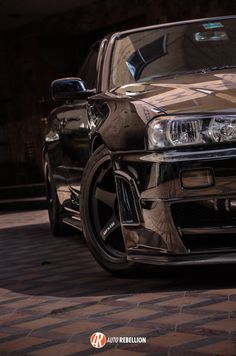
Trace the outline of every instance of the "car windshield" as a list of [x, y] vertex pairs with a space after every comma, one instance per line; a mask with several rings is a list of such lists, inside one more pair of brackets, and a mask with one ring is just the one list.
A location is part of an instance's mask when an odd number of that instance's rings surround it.
[[110, 79], [110, 88], [113, 88], [137, 82], [149, 82], [154, 79], [157, 80], [159, 77], [180, 75], [184, 73], [207, 70], [217, 70], [223, 67], [230, 67], [236, 65], [236, 19], [230, 19], [207, 21], [176, 25], [168, 27], [155, 28], [129, 33], [122, 34], [116, 39], [112, 55]]

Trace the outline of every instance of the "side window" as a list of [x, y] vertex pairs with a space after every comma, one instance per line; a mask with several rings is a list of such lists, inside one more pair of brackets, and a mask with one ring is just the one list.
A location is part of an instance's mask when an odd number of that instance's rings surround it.
[[79, 73], [80, 78], [85, 82], [88, 88], [88, 89], [92, 89], [96, 88], [97, 82], [97, 60], [98, 56], [99, 46], [100, 43], [96, 43], [96, 44], [92, 46], [83, 64], [80, 72]]

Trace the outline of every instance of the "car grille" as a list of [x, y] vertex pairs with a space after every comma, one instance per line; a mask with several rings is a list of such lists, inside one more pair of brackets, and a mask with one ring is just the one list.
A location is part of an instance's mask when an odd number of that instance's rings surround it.
[[224, 251], [236, 250], [236, 211], [227, 211], [227, 203], [225, 199], [221, 199], [219, 200], [210, 200], [182, 203], [176, 203], [172, 204], [171, 209], [172, 216], [175, 223], [176, 227], [185, 246], [191, 253], [196, 253]]

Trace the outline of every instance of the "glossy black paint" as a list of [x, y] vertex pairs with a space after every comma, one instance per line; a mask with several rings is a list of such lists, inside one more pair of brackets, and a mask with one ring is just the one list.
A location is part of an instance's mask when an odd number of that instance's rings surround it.
[[[49, 129], [45, 139], [44, 153], [48, 155], [51, 171], [56, 185], [59, 200], [75, 227], [80, 227], [80, 200], [81, 180], [84, 168], [90, 156], [99, 145], [103, 144], [110, 150], [113, 167], [117, 185], [125, 184], [129, 198], [130, 212], [122, 204], [124, 197], [117, 187], [122, 222], [122, 228], [128, 259], [146, 263], [165, 264], [170, 263], [185, 264], [190, 262], [201, 263], [222, 262], [235, 260], [236, 243], [233, 241], [236, 228], [236, 149], [234, 144], [217, 145], [213, 144], [206, 147], [191, 147], [183, 149], [151, 151], [147, 150], [145, 139], [147, 123], [158, 116], [185, 114], [236, 114], [236, 69], [227, 69], [220, 71], [199, 74], [187, 74], [180, 77], [163, 79], [147, 84], [133, 84], [108, 91], [108, 78], [110, 58], [115, 37], [121, 34], [116, 34], [106, 38], [101, 42], [97, 64], [97, 92], [81, 101], [75, 99], [81, 88], [74, 86], [70, 102], [66, 102], [51, 113]], [[197, 169], [209, 168], [213, 173], [215, 185], [205, 188], [183, 189], [180, 177], [182, 170]], [[195, 242], [197, 236], [211, 236], [213, 240], [221, 234], [231, 238], [227, 244], [213, 243], [205, 247]], [[204, 220], [201, 216], [202, 209], [209, 218]], [[178, 210], [184, 215], [184, 219], [178, 216]], [[130, 214], [130, 220], [123, 218]], [[216, 221], [210, 217], [217, 215]], [[80, 82], [74, 78], [74, 83]]]

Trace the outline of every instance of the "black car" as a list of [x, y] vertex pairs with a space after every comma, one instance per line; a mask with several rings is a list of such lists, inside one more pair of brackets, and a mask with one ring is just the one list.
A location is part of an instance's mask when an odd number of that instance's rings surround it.
[[45, 138], [44, 155], [50, 221], [52, 230], [55, 235], [65, 234], [67, 225], [83, 230], [88, 246], [97, 261], [107, 270], [113, 273], [135, 270], [142, 263], [163, 265], [172, 264], [206, 264], [222, 262], [236, 262], [236, 16], [180, 22], [135, 29], [109, 35], [92, 47], [78, 77], [58, 79], [51, 86], [53, 100], [58, 100], [60, 105], [50, 113], [48, 133]]

